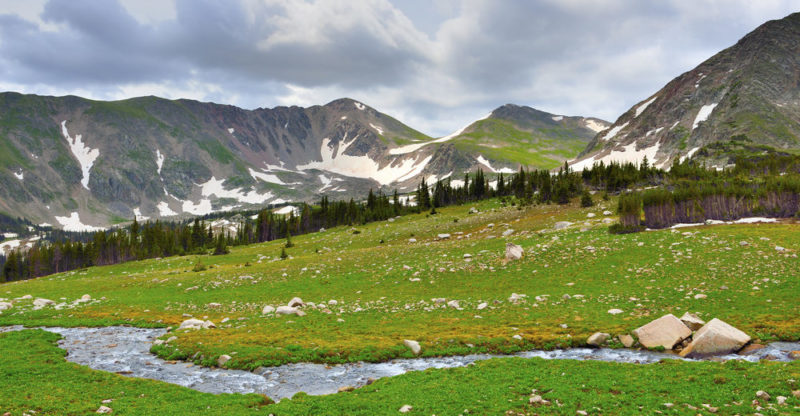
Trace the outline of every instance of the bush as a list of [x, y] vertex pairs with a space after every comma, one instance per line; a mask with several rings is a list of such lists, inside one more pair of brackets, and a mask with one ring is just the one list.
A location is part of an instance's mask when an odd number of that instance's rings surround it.
[[194, 273], [195, 272], [199, 272], [207, 270], [207, 266], [203, 264], [202, 259], [199, 259], [192, 269]]
[[594, 202], [590, 193], [586, 190], [584, 190], [581, 196], [581, 207], [590, 207], [594, 206]]

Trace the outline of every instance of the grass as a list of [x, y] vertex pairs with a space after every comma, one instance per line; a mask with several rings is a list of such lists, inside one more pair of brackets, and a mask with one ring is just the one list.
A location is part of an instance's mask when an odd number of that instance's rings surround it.
[[[402, 344], [403, 338], [420, 341], [423, 356], [512, 351], [582, 345], [595, 330], [620, 335], [667, 313], [697, 312], [706, 321], [716, 316], [762, 341], [800, 339], [800, 264], [796, 257], [800, 244], [799, 224], [725, 225], [612, 236], [600, 220], [602, 211], [616, 205], [613, 200], [592, 208], [579, 208], [576, 200], [569, 206], [539, 206], [521, 209], [490, 200], [470, 205], [440, 209], [438, 216], [412, 215], [388, 222], [340, 228], [294, 237], [288, 260], [279, 260], [283, 240], [232, 249], [230, 255], [172, 257], [76, 271], [30, 281], [0, 285], [0, 297], [11, 299], [28, 294], [68, 303], [88, 292], [96, 301], [73, 308], [32, 310], [29, 301], [18, 301], [0, 316], [0, 325], [102, 326], [116, 324], [175, 327], [188, 315], [214, 321], [218, 329], [171, 332], [178, 339], [153, 350], [167, 359], [193, 359], [197, 364], [212, 365], [221, 353], [233, 356], [226, 366], [246, 369], [302, 361], [334, 363], [364, 360], [381, 361], [413, 355]], [[360, 402], [366, 414], [394, 413], [410, 397], [420, 398], [411, 405], [427, 414], [498, 413], [501, 409], [532, 413], [555, 412], [574, 414], [576, 407], [529, 409], [523, 403], [531, 389], [572, 388], [552, 397], [590, 411], [597, 406], [605, 413], [636, 413], [639, 405], [681, 415], [688, 409], [659, 409], [662, 401], [729, 404], [735, 388], [785, 385], [797, 364], [663, 364], [641, 367], [601, 363], [544, 362], [537, 360], [496, 360], [465, 369], [426, 372], [380, 381], [358, 391], [320, 398], [300, 398], [277, 405], [275, 414], [334, 414], [356, 414]], [[295, 296], [325, 306], [306, 310], [306, 317], [261, 315], [264, 305], [282, 306]], [[694, 377], [703, 382], [717, 372], [729, 371], [731, 382], [719, 390], [705, 382], [684, 386], [667, 381]], [[506, 241], [519, 244], [527, 251], [523, 260], [506, 263], [502, 257]], [[624, 386], [625, 401], [608, 392], [610, 378]], [[434, 297], [460, 301], [460, 310], [434, 303]], [[552, 229], [556, 221], [573, 221], [576, 225], [560, 232]], [[515, 305], [507, 300], [512, 293], [527, 294], [526, 300]], [[559, 379], [563, 371], [590, 388]], [[191, 271], [199, 260], [209, 267], [204, 271]], [[453, 238], [437, 242], [436, 234], [448, 232]], [[607, 314], [611, 308], [623, 309], [622, 315]], [[508, 228], [515, 230], [509, 238], [500, 236]], [[476, 306], [487, 301], [490, 307], [479, 311]], [[734, 376], [747, 373], [748, 383]], [[472, 205], [482, 213], [467, 213]]]

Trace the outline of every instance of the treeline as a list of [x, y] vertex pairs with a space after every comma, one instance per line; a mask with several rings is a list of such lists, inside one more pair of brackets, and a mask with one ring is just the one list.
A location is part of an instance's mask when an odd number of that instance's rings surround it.
[[753, 216], [776, 218], [800, 217], [800, 175], [791, 173], [784, 176], [766, 176], [747, 181], [737, 178], [712, 181], [681, 181], [668, 188], [650, 189], [640, 193], [632, 192], [620, 196], [619, 202], [620, 226], [612, 231], [621, 232], [637, 231], [645, 227], [652, 229], [664, 228], [683, 223], [701, 223], [709, 220], [730, 221]]

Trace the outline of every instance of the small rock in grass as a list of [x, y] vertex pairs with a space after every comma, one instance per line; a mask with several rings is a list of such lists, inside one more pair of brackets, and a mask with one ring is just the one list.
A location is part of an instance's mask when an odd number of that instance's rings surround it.
[[33, 301], [34, 310], [35, 309], [40, 309], [46, 306], [51, 306], [55, 305], [55, 302], [51, 300], [42, 298], [38, 298]]
[[480, 303], [477, 307], [478, 310], [482, 310], [488, 307], [488, 303], [484, 302], [482, 303]]
[[410, 412], [413, 408], [412, 406], [408, 405], [403, 405], [399, 410], [400, 413], [406, 413]]
[[421, 351], [421, 347], [419, 343], [417, 341], [413, 340], [404, 340], [403, 342], [404, 346], [405, 346], [411, 350], [414, 355], [419, 355]]
[[295, 297], [291, 299], [287, 305], [290, 307], [301, 307], [305, 306], [305, 304], [302, 300], [302, 299], [298, 297]]
[[708, 295], [700, 293], [702, 294], [696, 294], [694, 297], [694, 299], [704, 299], [708, 297], [706, 296]]
[[762, 390], [760, 390], [756, 392], [756, 397], [761, 400], [768, 401], [770, 400], [771, 396], [766, 392]]
[[623, 313], [624, 311], [620, 309], [615, 308], [607, 311], [610, 314], [615, 315]]
[[576, 413], [577, 415], [584, 416], [588, 415], [588, 412], [587, 412], [583, 410], [577, 410]]
[[339, 388], [338, 388], [337, 392], [341, 393], [344, 392], [350, 392], [355, 390], [356, 389], [352, 386], [343, 386]]
[[524, 254], [524, 250], [521, 246], [511, 243], [506, 244], [505, 256], [506, 260], [517, 260], [521, 259]]
[[105, 406], [101, 406], [97, 409], [96, 413], [101, 414], [109, 414], [113, 412], [113, 410], [109, 407]]
[[288, 315], [305, 316], [305, 312], [304, 312], [299, 309], [295, 307], [287, 306], [280, 306], [274, 311], [278, 315]]
[[226, 354], [224, 355], [219, 356], [217, 363], [219, 367], [223, 367], [231, 358], [231, 356]]
[[788, 355], [790, 359], [796, 360], [800, 360], [800, 351], [791, 351]]
[[216, 309], [221, 307], [221, 304], [219, 303], [214, 302], [207, 304], [207, 306], [210, 309]]
[[783, 396], [777, 396], [776, 398], [776, 402], [777, 404], [782, 406], [785, 405], [786, 401], [787, 401], [787, 397]]
[[13, 306], [14, 305], [8, 302], [0, 302], [0, 311], [11, 309]]
[[460, 308], [460, 305], [458, 301], [456, 300], [452, 300], [446, 303], [450, 308], [454, 308], [456, 309]]
[[587, 344], [591, 346], [599, 347], [606, 343], [610, 336], [611, 335], [607, 333], [597, 332], [590, 336], [587, 340]]
[[262, 310], [262, 314], [267, 314], [274, 313], [276, 308], [270, 305], [266, 305]]
[[794, 398], [800, 399], [800, 390], [795, 390], [791, 392]]
[[634, 344], [634, 338], [630, 335], [626, 334], [618, 336], [619, 340], [623, 345], [623, 346], [627, 348], [631, 348]]
[[523, 340], [523, 337], [521, 335], [517, 334], [511, 337], [516, 340], [521, 340], [519, 341]]

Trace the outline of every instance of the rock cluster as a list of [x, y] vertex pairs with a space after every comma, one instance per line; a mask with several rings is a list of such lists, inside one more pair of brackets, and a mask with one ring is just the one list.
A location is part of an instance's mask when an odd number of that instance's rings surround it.
[[[717, 318], [706, 323], [696, 315], [687, 312], [680, 319], [669, 313], [634, 330], [631, 335], [623, 334], [615, 338], [626, 347], [632, 347], [638, 342], [643, 348], [672, 350], [687, 358], [696, 358], [740, 352], [751, 340], [749, 335]], [[610, 334], [597, 332], [586, 339], [589, 346], [602, 347], [612, 338]]]

